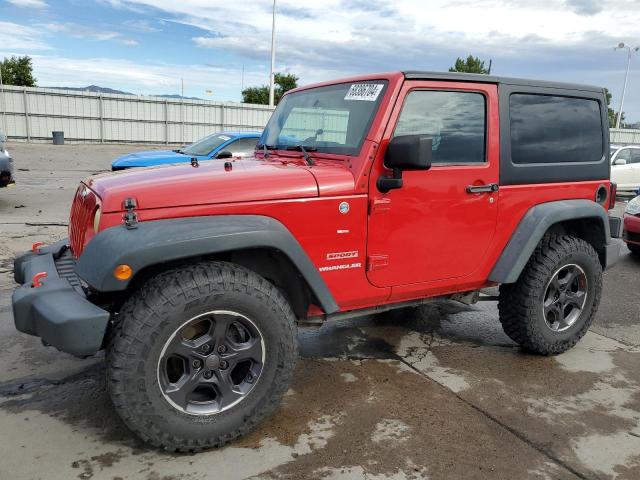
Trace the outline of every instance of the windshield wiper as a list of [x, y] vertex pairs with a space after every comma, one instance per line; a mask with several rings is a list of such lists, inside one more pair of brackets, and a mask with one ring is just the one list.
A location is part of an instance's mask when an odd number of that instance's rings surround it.
[[317, 151], [316, 147], [309, 146], [305, 146], [301, 144], [297, 144], [299, 145], [287, 146], [285, 150], [296, 151], [301, 151], [305, 160], [310, 167], [315, 163], [311, 157], [308, 153], [308, 151]]
[[258, 144], [255, 149], [263, 149], [264, 159], [268, 159], [269, 157], [269, 151], [267, 150], [275, 150], [277, 147], [274, 145], [262, 144]]

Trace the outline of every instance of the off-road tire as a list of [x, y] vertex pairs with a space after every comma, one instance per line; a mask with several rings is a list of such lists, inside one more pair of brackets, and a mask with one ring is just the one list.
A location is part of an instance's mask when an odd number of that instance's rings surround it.
[[[201, 262], [162, 273], [151, 279], [128, 299], [121, 310], [111, 343], [107, 349], [107, 384], [115, 409], [128, 427], [147, 443], [171, 451], [191, 452], [213, 447], [219, 447], [247, 433], [274, 410], [289, 386], [297, 357], [297, 341], [294, 313], [286, 300], [274, 285], [248, 269], [233, 264], [221, 262]], [[157, 372], [161, 350], [164, 344], [182, 323], [195, 315], [215, 309], [233, 310], [249, 317], [260, 329], [265, 345], [265, 358], [262, 372], [257, 383], [241, 402], [224, 411], [210, 415], [192, 415], [178, 410], [167, 401], [159, 387]]]
[[[602, 288], [602, 268], [597, 254], [591, 245], [581, 239], [566, 235], [548, 234], [542, 239], [529, 260], [516, 283], [501, 285], [498, 306], [501, 323], [506, 334], [514, 341], [526, 350], [543, 355], [553, 355], [561, 353], [574, 346], [585, 334], [592, 323], [599, 305]], [[587, 298], [580, 316], [567, 330], [560, 332], [551, 330], [546, 323], [543, 311], [544, 294], [548, 283], [557, 270], [568, 264], [576, 264], [583, 269], [587, 279]]]

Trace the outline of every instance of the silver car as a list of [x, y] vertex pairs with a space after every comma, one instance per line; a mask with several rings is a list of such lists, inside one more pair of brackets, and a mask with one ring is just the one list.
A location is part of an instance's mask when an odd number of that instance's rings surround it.
[[13, 161], [5, 146], [6, 138], [4, 134], [0, 132], [0, 187], [5, 187], [14, 183], [14, 174]]

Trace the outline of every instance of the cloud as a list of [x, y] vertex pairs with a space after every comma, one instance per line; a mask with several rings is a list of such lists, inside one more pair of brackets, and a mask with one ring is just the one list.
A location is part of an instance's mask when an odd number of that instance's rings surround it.
[[567, 0], [567, 5], [571, 10], [580, 15], [585, 15], [589, 16], [594, 15], [604, 10], [605, 6], [601, 0]]
[[[208, 90], [212, 90], [217, 93], [229, 88], [229, 81], [240, 84], [241, 72], [240, 68], [231, 68], [227, 65], [181, 64], [173, 64], [157, 62], [136, 62], [128, 60], [101, 57], [82, 59], [61, 56], [33, 55], [32, 59], [39, 86], [61, 86], [84, 87], [93, 83], [134, 93], [153, 94], [179, 93], [180, 89], [180, 79], [185, 76], [185, 72], [189, 72], [189, 78], [185, 78], [185, 85], [189, 87], [194, 94]], [[267, 75], [266, 71], [245, 72], [245, 83], [256, 84]], [[0, 51], [0, 57], [9, 52]]]
[[43, 9], [48, 7], [47, 3], [43, 0], [7, 0], [7, 2], [13, 5], [18, 7], [31, 8]]
[[121, 23], [128, 30], [133, 31], [139, 33], [153, 33], [161, 31], [161, 29], [153, 25], [153, 22], [146, 20], [128, 20]]
[[[640, 9], [636, 0], [440, 0], [283, 0], [278, 0], [276, 27], [276, 69], [296, 73], [303, 84], [365, 72], [405, 69], [447, 70], [456, 58], [474, 54], [486, 60], [493, 59], [493, 70], [496, 74], [605, 85], [614, 93], [614, 101], [619, 93], [624, 72], [623, 62], [610, 49], [620, 41], [640, 45]], [[221, 52], [239, 62], [269, 67], [272, 0], [255, 0], [251, 2], [230, 2], [222, 0], [120, 0], [119, 4], [154, 10], [154, 15], [202, 29], [204, 33], [191, 36], [195, 46]], [[640, 117], [640, 100], [628, 88], [629, 108], [637, 103], [635, 117]], [[629, 83], [640, 82], [635, 65]]]
[[68, 22], [66, 23], [52, 23], [40, 25], [49, 32], [58, 33], [64, 33], [75, 38], [95, 40], [96, 41], [109, 41], [113, 40], [126, 45], [139, 45], [138, 41], [128, 38], [123, 37], [121, 33], [110, 30], [102, 30], [98, 29], [93, 26], [89, 27], [75, 23]]
[[48, 50], [52, 48], [48, 45], [41, 40], [41, 33], [39, 29], [10, 22], [4, 22], [0, 21], [0, 45], [2, 49], [9, 51], [29, 51]]

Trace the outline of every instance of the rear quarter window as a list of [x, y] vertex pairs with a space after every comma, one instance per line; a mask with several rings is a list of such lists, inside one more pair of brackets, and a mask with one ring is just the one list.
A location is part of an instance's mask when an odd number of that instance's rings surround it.
[[534, 164], [590, 163], [601, 161], [604, 150], [602, 118], [599, 101], [592, 99], [536, 94], [512, 93], [509, 100], [510, 124], [511, 160], [515, 165]]

